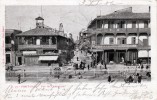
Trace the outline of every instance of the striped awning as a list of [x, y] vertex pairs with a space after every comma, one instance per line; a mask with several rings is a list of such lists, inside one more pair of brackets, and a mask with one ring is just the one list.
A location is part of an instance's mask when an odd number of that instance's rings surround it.
[[39, 60], [42, 61], [56, 61], [58, 58], [58, 56], [39, 56]]

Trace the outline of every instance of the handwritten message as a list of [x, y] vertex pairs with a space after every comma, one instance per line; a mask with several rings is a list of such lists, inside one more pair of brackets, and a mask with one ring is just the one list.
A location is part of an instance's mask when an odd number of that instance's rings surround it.
[[64, 84], [58, 84], [60, 85], [49, 83], [43, 83], [39, 82], [39, 83], [32, 85], [9, 85], [4, 92], [5, 92], [4, 98], [6, 99], [19, 98], [40, 98], [53, 99], [53, 100], [59, 97], [64, 97], [68, 99], [74, 99], [78, 98], [82, 96], [91, 97], [98, 97], [102, 98], [111, 97], [121, 96], [126, 97], [132, 100], [136, 99], [139, 100], [149, 100], [153, 99], [153, 95], [149, 88], [144, 84], [130, 84], [114, 82], [109, 84], [110, 83], [82, 83]]

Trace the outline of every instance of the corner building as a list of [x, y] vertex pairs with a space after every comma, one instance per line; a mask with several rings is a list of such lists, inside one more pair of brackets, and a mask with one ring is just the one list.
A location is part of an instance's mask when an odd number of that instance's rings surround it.
[[90, 41], [91, 47], [91, 51], [97, 54], [97, 62], [103, 61], [106, 63], [124, 63], [122, 62], [136, 63], [141, 62], [146, 63], [150, 63], [150, 54], [151, 50], [150, 45], [150, 36], [151, 38], [150, 29], [150, 12], [146, 13], [133, 13], [131, 8], [132, 7], [124, 9], [119, 10], [107, 15], [102, 16], [98, 16], [93, 20], [92, 20], [88, 26], [87, 30], [82, 33], [80, 33], [80, 35], [83, 39], [87, 39]]
[[44, 20], [42, 17], [38, 17], [34, 20], [36, 20], [36, 28], [26, 31], [20, 34], [16, 35], [18, 42], [18, 49], [16, 59], [17, 59], [16, 61], [17, 65], [39, 65], [43, 66], [48, 65], [55, 63], [64, 63], [68, 62], [71, 58], [71, 54], [73, 49], [73, 44], [72, 35], [71, 38], [67, 37], [68, 36], [64, 33], [63, 26], [64, 25], [60, 24], [61, 27], [59, 29], [61, 30], [57, 30], [52, 28], [45, 25], [44, 24]]

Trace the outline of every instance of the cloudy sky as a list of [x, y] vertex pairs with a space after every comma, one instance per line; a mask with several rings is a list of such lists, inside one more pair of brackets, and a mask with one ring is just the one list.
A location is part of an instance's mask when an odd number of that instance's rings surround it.
[[[42, 15], [44, 19], [45, 19], [44, 24], [53, 28], [59, 29], [59, 23], [63, 23], [63, 25], [65, 32], [69, 32], [73, 34], [74, 39], [76, 40], [79, 33], [82, 29], [86, 29], [86, 26], [87, 28], [89, 22], [97, 16], [99, 15], [103, 15], [111, 13], [116, 10], [119, 10], [124, 8], [131, 7], [133, 8], [133, 12], [138, 12], [140, 13], [149, 11], [149, 6], [136, 6], [138, 5], [130, 6], [129, 5], [123, 6], [111, 5], [107, 6], [87, 6], [69, 5], [71, 6], [63, 5], [56, 5], [52, 6], [53, 5], [49, 6], [10, 6], [6, 6], [6, 11], [5, 9], [6, 15], [5, 13], [6, 28], [9, 29], [20, 29], [23, 31], [27, 31], [27, 30], [35, 28], [35, 18]], [[41, 9], [42, 7], [42, 11]]]

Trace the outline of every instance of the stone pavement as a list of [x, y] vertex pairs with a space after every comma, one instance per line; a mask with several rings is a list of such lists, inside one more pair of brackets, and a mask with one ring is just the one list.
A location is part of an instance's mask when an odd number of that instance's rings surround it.
[[[51, 82], [75, 82], [79, 81], [86, 82], [94, 82], [99, 81], [106, 82], [107, 80], [108, 75], [112, 75], [112, 77], [116, 80], [123, 81], [124, 77], [124, 73], [123, 72], [127, 73], [128, 75], [131, 74], [135, 73], [135, 69], [138, 73], [142, 73], [144, 76], [146, 73], [146, 69], [141, 70], [140, 68], [136, 69], [136, 66], [127, 66], [120, 64], [115, 64], [111, 65], [107, 65], [107, 70], [102, 67], [101, 70], [98, 66], [98, 68], [90, 68], [90, 70], [89, 71], [86, 67], [84, 70], [74, 70], [72, 66], [71, 65], [67, 66], [64, 66], [59, 74], [60, 75], [59, 80], [56, 76], [55, 78], [55, 73], [57, 73], [57, 71], [52, 70], [51, 76], [50, 73], [50, 67], [46, 66], [17, 66], [13, 69], [15, 70], [13, 74], [11, 76], [7, 75], [6, 80], [10, 82], [15, 81], [16, 83], [17, 79], [17, 75], [20, 74], [21, 74], [23, 83], [24, 82], [36, 82], [40, 81]], [[79, 73], [81, 73], [82, 78], [79, 79]], [[151, 79], [149, 77], [147, 80], [147, 77], [144, 80], [146, 81]], [[72, 78], [69, 78], [69, 75], [72, 75]], [[24, 71], [25, 69], [25, 72]], [[25, 77], [24, 75], [25, 74]]]

